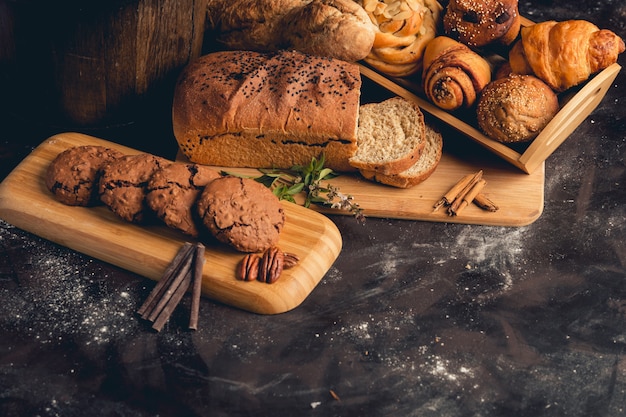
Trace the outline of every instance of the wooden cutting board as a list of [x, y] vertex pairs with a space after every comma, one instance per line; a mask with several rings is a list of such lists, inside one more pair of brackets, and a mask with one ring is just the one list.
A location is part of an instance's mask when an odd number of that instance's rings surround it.
[[[541, 216], [544, 204], [545, 163], [541, 163], [537, 169], [530, 174], [525, 173], [498, 157], [469, 142], [467, 138], [457, 133], [444, 132], [444, 153], [436, 171], [424, 182], [408, 189], [401, 189], [374, 183], [361, 177], [357, 174], [344, 174], [327, 182], [339, 188], [340, 192], [351, 195], [364, 211], [365, 217], [391, 218], [427, 221], [514, 227], [529, 225]], [[459, 216], [450, 217], [444, 208], [433, 212], [433, 205], [463, 176], [483, 169], [483, 178], [488, 182], [483, 191], [499, 208], [497, 212], [489, 212], [472, 205], [466, 207]], [[243, 175], [260, 176], [260, 171], [253, 169], [219, 167], [218, 169]], [[313, 206], [312, 209], [329, 214], [350, 214]], [[176, 159], [183, 162], [188, 160], [179, 152]]]
[[[67, 133], [51, 137], [35, 149], [0, 185], [0, 217], [13, 225], [49, 240], [157, 281], [179, 249], [189, 238], [164, 226], [136, 226], [121, 220], [104, 207], [89, 208], [68, 206], [58, 202], [45, 187], [44, 176], [48, 165], [60, 152], [70, 147], [91, 144], [116, 148], [127, 154], [139, 153], [138, 151], [109, 142], [77, 133]], [[281, 313], [297, 307], [311, 292], [326, 273], [341, 251], [342, 239], [337, 227], [324, 215], [285, 201], [286, 222], [278, 245], [282, 250], [297, 254], [301, 260], [296, 267], [285, 271], [275, 284], [237, 281], [234, 274], [236, 265], [244, 255], [222, 245], [207, 245], [202, 288], [204, 296], [242, 309], [261, 314]]]

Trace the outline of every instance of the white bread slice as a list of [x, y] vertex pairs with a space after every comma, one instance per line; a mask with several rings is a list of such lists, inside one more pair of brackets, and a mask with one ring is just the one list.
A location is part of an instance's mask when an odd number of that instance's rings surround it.
[[430, 126], [426, 124], [425, 128], [426, 132], [426, 145], [418, 161], [410, 168], [398, 174], [392, 175], [385, 175], [374, 171], [360, 170], [361, 174], [366, 178], [380, 183], [400, 188], [409, 188], [418, 184], [426, 180], [435, 170], [438, 165], [442, 155], [443, 141], [441, 134]]
[[361, 170], [371, 171], [387, 175], [397, 174], [406, 170], [415, 164], [421, 153], [425, 144], [425, 127], [423, 114], [417, 105], [401, 97], [393, 97], [382, 102], [365, 104], [360, 107], [357, 135], [357, 149], [355, 153], [349, 160], [350, 165]]

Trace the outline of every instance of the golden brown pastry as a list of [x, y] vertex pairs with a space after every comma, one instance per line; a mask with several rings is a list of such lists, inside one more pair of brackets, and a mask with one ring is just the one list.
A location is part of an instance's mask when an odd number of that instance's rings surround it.
[[518, 0], [450, 0], [443, 17], [444, 30], [445, 34], [471, 47], [482, 47], [486, 45], [496, 43], [508, 45], [514, 41], [519, 33], [521, 24], [521, 20], [518, 10]]
[[466, 45], [444, 36], [439, 36], [429, 43], [424, 53], [424, 68], [422, 79], [424, 91], [428, 99], [444, 110], [452, 111], [463, 107], [467, 108], [474, 105], [479, 94], [482, 90], [491, 80], [491, 68], [489, 63]]
[[229, 50], [274, 51], [282, 49], [291, 49], [310, 54], [330, 57], [352, 62], [363, 59], [372, 49], [376, 29], [363, 9], [352, 0], [235, 0], [231, 1], [210, 1], [207, 9], [208, 29], [214, 32], [218, 41]]
[[495, 140], [506, 143], [521, 142], [529, 141], [538, 135], [541, 131], [559, 111], [559, 103], [555, 92], [547, 85], [539, 79], [531, 75], [523, 75], [514, 74], [495, 80], [485, 87], [477, 104], [477, 118], [479, 126], [486, 135]]
[[625, 50], [624, 40], [610, 30], [600, 29], [592, 23], [584, 20], [569, 20], [560, 22], [550, 21], [535, 24], [521, 29], [521, 39], [514, 46], [510, 52], [509, 59], [512, 71], [519, 74], [533, 74], [544, 81], [558, 93], [585, 81], [593, 74], [602, 70], [617, 61], [618, 56]]
[[428, 42], [435, 38], [443, 9], [441, 5], [435, 0], [359, 0], [377, 29], [373, 46], [365, 61], [378, 70], [388, 75], [396, 77], [405, 77], [413, 74], [422, 69], [422, 60], [424, 51]]

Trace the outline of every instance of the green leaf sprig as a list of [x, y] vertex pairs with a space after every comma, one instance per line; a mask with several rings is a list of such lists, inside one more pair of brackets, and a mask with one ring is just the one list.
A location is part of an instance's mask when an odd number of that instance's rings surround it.
[[312, 204], [351, 212], [358, 221], [364, 221], [365, 217], [362, 210], [352, 196], [341, 193], [338, 188], [330, 184], [322, 185], [322, 180], [329, 180], [338, 176], [332, 169], [325, 167], [325, 158], [323, 154], [319, 159], [314, 157], [308, 165], [295, 165], [288, 170], [272, 169], [259, 169], [263, 175], [254, 179], [270, 188], [279, 199], [295, 202], [295, 196], [301, 193], [305, 194], [304, 206], [308, 208]]

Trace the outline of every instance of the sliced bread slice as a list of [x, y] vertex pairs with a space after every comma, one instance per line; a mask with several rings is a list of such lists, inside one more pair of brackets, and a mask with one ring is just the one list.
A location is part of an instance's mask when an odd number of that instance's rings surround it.
[[374, 171], [360, 170], [361, 174], [366, 178], [380, 183], [400, 188], [410, 188], [426, 180], [435, 170], [438, 165], [442, 155], [443, 141], [441, 134], [429, 125], [425, 125], [426, 137], [426, 145], [418, 161], [410, 168], [398, 174], [390, 175], [381, 174]]
[[365, 104], [360, 107], [357, 137], [357, 149], [355, 153], [349, 160], [350, 165], [361, 170], [371, 171], [388, 175], [396, 174], [406, 170], [414, 164], [420, 156], [425, 144], [425, 127], [423, 114], [417, 105], [401, 97], [393, 97], [382, 102]]

